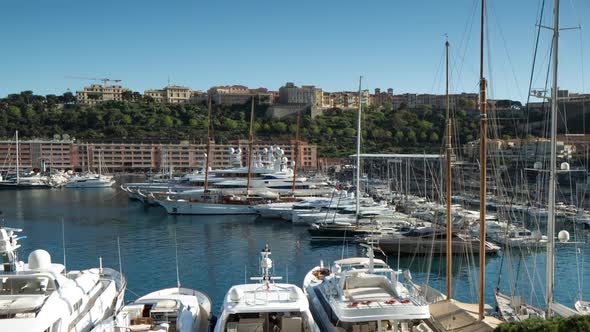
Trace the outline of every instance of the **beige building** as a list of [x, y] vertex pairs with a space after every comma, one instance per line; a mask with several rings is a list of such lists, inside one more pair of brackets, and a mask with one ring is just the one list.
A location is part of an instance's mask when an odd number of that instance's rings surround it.
[[220, 105], [229, 105], [244, 104], [250, 101], [253, 96], [258, 104], [272, 104], [274, 100], [274, 93], [264, 88], [251, 89], [242, 85], [232, 85], [230, 86], [219, 86], [210, 88], [207, 93], [215, 104]]
[[119, 85], [114, 85], [110, 86], [97, 84], [93, 84], [88, 87], [85, 87], [84, 90], [76, 92], [76, 99], [79, 104], [90, 105], [94, 105], [106, 101], [123, 101], [123, 93], [131, 90], [123, 87]]
[[195, 91], [187, 87], [179, 86], [173, 86], [167, 86], [162, 89], [148, 90], [144, 90], [144, 96], [151, 97], [154, 101], [162, 103], [175, 104], [186, 103], [191, 101], [195, 101], [199, 96], [203, 94], [203, 93], [199, 91]]
[[[335, 92], [329, 93], [330, 102], [328, 103], [331, 107], [343, 109], [358, 109], [359, 105], [359, 96], [358, 92], [344, 91], [342, 92]], [[364, 107], [370, 105], [371, 99], [370, 95], [369, 90], [361, 90], [361, 103]]]

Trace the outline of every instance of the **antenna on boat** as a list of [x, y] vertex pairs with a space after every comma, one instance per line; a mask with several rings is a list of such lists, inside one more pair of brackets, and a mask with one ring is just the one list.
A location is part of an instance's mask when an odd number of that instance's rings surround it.
[[372, 245], [362, 243], [359, 245], [368, 249], [367, 255], [369, 259], [369, 263], [368, 272], [370, 273], [374, 272], [374, 253]]
[[288, 285], [289, 281], [289, 277], [288, 268], [288, 264], [286, 264], [286, 282]]
[[181, 286], [180, 280], [179, 277], [179, 268], [178, 259], [177, 240], [176, 227], [174, 227], [174, 232], [175, 250], [175, 259], [176, 271], [177, 287], [180, 288]]
[[64, 220], [63, 216], [61, 220], [62, 232], [62, 246], [63, 256], [64, 274], [67, 270], [66, 265], [66, 256], [65, 237], [65, 231]]

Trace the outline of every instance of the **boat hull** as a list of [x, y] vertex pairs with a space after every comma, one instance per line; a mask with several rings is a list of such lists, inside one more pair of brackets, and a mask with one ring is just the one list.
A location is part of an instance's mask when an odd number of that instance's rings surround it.
[[156, 202], [163, 207], [164, 207], [169, 214], [180, 215], [256, 215], [257, 212], [254, 206], [246, 204], [219, 204], [213, 203], [193, 202], [180, 200], [176, 201], [161, 200]]

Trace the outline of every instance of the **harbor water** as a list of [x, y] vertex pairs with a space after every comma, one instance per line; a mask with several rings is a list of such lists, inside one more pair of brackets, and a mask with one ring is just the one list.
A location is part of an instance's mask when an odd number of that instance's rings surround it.
[[[322, 242], [311, 240], [306, 227], [293, 225], [284, 221], [237, 217], [173, 216], [158, 207], [144, 207], [141, 203], [129, 200], [125, 193], [115, 187], [107, 189], [0, 190], [0, 206], [4, 225], [21, 228], [28, 239], [21, 241], [20, 260], [26, 260], [30, 251], [41, 248], [49, 251], [54, 262], [61, 263], [65, 260], [67, 269], [73, 270], [99, 266], [99, 256], [105, 266], [121, 269], [128, 279], [127, 301], [149, 292], [176, 285], [176, 253], [177, 249], [179, 279], [182, 286], [202, 290], [211, 297], [217, 315], [225, 294], [231, 285], [244, 282], [259, 274], [259, 251], [268, 243], [272, 251], [274, 275], [282, 276], [284, 281], [301, 286], [305, 274], [322, 260], [327, 264], [342, 257], [364, 255], [363, 249], [352, 243], [340, 241]], [[505, 293], [517, 292], [527, 301], [544, 307], [545, 250], [533, 251], [514, 251], [509, 254], [488, 256], [486, 267], [486, 302], [494, 306], [493, 292], [498, 286]], [[571, 307], [582, 289], [584, 299], [590, 298], [590, 287], [584, 287], [583, 276], [590, 276], [590, 250], [588, 230], [580, 230], [568, 225], [557, 226], [569, 229], [573, 239], [579, 243], [557, 245], [555, 285], [556, 301]], [[410, 269], [414, 279], [420, 282], [428, 281], [432, 287], [445, 291], [445, 256], [392, 256], [385, 258], [393, 268]], [[478, 256], [454, 256], [454, 297], [465, 302], [477, 302]]]

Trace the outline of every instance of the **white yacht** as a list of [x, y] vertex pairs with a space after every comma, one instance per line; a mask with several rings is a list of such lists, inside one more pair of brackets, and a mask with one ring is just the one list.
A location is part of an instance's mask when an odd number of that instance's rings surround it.
[[408, 289], [397, 279], [402, 271], [393, 271], [384, 261], [374, 258], [372, 247], [366, 246], [369, 250], [369, 258], [359, 257], [342, 259], [335, 262], [331, 269], [325, 267], [321, 264], [310, 271], [304, 279], [303, 287], [309, 298], [312, 311], [322, 331], [368, 331], [366, 332], [409, 330], [419, 325], [426, 327], [422, 321], [430, 318], [429, 308], [425, 299], [412, 288]]
[[582, 315], [590, 315], [590, 301], [587, 301], [579, 300], [575, 302], [575, 308], [578, 313]]
[[99, 174], [85, 174], [87, 175], [73, 176], [65, 185], [66, 188], [110, 188], [115, 182], [112, 176], [110, 176]]
[[262, 276], [253, 278], [257, 283], [237, 285], [230, 288], [224, 300], [221, 314], [215, 326], [214, 332], [269, 332], [273, 331], [292, 332], [320, 332], [309, 309], [309, 303], [302, 290], [293, 284], [274, 283], [282, 277], [271, 277], [272, 261], [269, 257], [271, 252], [267, 245], [261, 253], [260, 267]]
[[152, 292], [123, 307], [114, 319], [106, 321], [91, 332], [126, 332], [130, 331], [141, 332], [159, 331], [196, 332], [206, 332], [210, 331], [211, 307], [211, 302], [208, 296], [196, 290], [180, 287], [173, 287]]
[[186, 215], [256, 215], [257, 211], [255, 207], [256, 202], [258, 203], [262, 202], [256, 198], [233, 195], [220, 195], [222, 194], [200, 199], [171, 199], [169, 196], [164, 199], [156, 199], [155, 203], [165, 208], [169, 214]]
[[0, 274], [1, 287], [0, 292], [0, 331], [18, 331], [29, 332], [88, 331], [116, 313], [123, 303], [126, 280], [122, 274], [112, 269], [101, 267], [84, 270], [66, 272], [63, 264], [52, 264], [50, 254], [43, 250], [36, 250], [31, 252], [26, 263], [17, 260], [16, 250], [21, 247], [17, 241], [25, 237], [16, 236], [20, 229], [1, 227], [0, 232], [0, 250], [3, 260], [3, 265]]
[[519, 296], [512, 296], [504, 294], [497, 290], [495, 291], [496, 306], [496, 310], [500, 316], [505, 321], [522, 321], [531, 318], [545, 318], [545, 312], [541, 309], [528, 304]]

